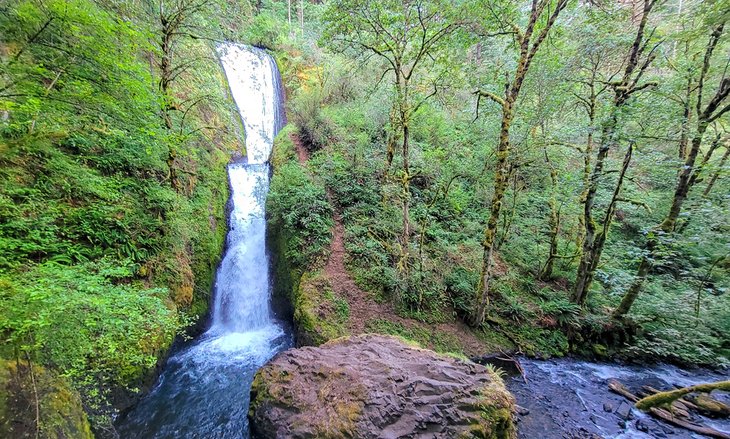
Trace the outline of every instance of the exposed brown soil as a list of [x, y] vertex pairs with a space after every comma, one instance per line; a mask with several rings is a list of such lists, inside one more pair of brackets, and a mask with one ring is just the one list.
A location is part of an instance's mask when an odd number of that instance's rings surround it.
[[[399, 324], [406, 328], [416, 328], [424, 330], [435, 330], [460, 343], [463, 353], [467, 355], [483, 355], [488, 348], [483, 341], [479, 339], [467, 325], [459, 321], [454, 321], [433, 325], [399, 316], [390, 303], [379, 303], [368, 293], [357, 286], [345, 265], [346, 251], [344, 242], [345, 228], [342, 220], [342, 216], [333, 200], [332, 195], [328, 189], [327, 197], [335, 209], [333, 235], [330, 247], [330, 254], [323, 271], [330, 281], [334, 294], [347, 300], [350, 309], [347, 330], [354, 335], [368, 332], [367, 326], [369, 322], [377, 320], [385, 320]], [[292, 132], [291, 137], [294, 144], [299, 162], [304, 165], [309, 158], [308, 152], [297, 135]]]
[[299, 137], [296, 133], [291, 133], [290, 138], [294, 144], [296, 153], [300, 164], [305, 165], [309, 158], [309, 153], [302, 143]]

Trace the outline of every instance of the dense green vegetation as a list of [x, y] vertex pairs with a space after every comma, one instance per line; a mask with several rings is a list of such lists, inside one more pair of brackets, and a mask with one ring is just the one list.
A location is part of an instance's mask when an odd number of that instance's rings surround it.
[[[290, 124], [279, 137], [272, 161], [275, 171], [267, 204], [280, 280], [293, 283], [295, 318], [316, 343], [347, 333], [347, 322], [362, 317], [366, 330], [402, 335], [443, 351], [461, 351], [458, 335], [423, 328], [466, 323], [485, 350], [503, 348], [535, 355], [586, 354], [725, 366], [730, 356], [730, 177], [729, 3], [672, 0], [406, 1], [331, 0], [323, 2], [204, 0], [4, 0], [0, 5], [0, 355], [14, 379], [1, 382], [0, 394], [21, 393], [29, 406], [48, 407], [41, 396], [60, 392], [71, 405], [82, 401], [96, 435], [103, 435], [113, 410], [126, 406], [146, 384], [176, 335], [204, 316], [225, 233], [226, 162], [241, 147], [241, 131], [213, 50], [217, 40], [232, 39], [265, 47], [275, 55], [286, 84]], [[342, 219], [347, 272], [372, 302], [392, 304], [399, 318], [353, 315], [353, 304], [335, 293], [323, 267], [329, 255], [335, 217]], [[57, 418], [43, 415], [44, 408], [22, 428], [25, 434], [51, 437]], [[306, 165], [299, 161], [291, 135], [300, 140], [309, 155]], [[7, 420], [27, 409], [2, 405]], [[31, 377], [49, 385], [38, 395]]]
[[[324, 185], [345, 226], [349, 270], [359, 286], [378, 300], [393, 302], [402, 317], [433, 323], [461, 320], [470, 323], [479, 337], [537, 355], [562, 355], [569, 352], [713, 365], [727, 364], [730, 345], [728, 288], [727, 167], [728, 133], [727, 2], [680, 4], [670, 1], [603, 2], [595, 6], [567, 2], [477, 2], [370, 2], [344, 0], [305, 5], [305, 25], [266, 44], [276, 49], [289, 94], [289, 117], [310, 156], [305, 170], [315, 185]], [[303, 252], [321, 251], [321, 256], [302, 268], [316, 271], [328, 253], [318, 245], [288, 249], [293, 260], [313, 259]], [[300, 196], [271, 197], [269, 209], [310, 211]], [[400, 334], [415, 330], [375, 319], [368, 325], [374, 330]], [[326, 236], [326, 223], [321, 219], [296, 228], [308, 236]], [[286, 10], [274, 2], [268, 12], [286, 29]]]
[[[242, 152], [240, 125], [214, 52], [214, 41], [238, 34], [238, 25], [221, 21], [233, 13], [247, 17], [240, 4], [220, 2], [161, 1], [149, 3], [79, 0], [19, 0], [0, 3], [0, 331], [3, 340], [0, 357], [20, 363], [18, 376], [47, 368], [71, 384], [72, 392], [79, 392], [97, 434], [104, 434], [111, 409], [126, 406], [142, 386], [148, 385], [152, 370], [165, 355], [175, 335], [202, 317], [207, 310], [214, 271], [221, 254], [226, 227], [225, 204], [229, 194], [225, 167], [233, 151]], [[27, 432], [9, 422], [0, 427], [0, 436], [15, 437], [36, 432], [53, 437], [53, 416], [40, 413], [25, 420]], [[27, 407], [2, 406], [9, 411], [32, 413], [33, 395], [27, 378], [18, 378], [14, 392], [24, 392]], [[165, 16], [178, 16], [176, 35], [166, 35]], [[4, 387], [0, 392], [6, 395], [13, 389]]]

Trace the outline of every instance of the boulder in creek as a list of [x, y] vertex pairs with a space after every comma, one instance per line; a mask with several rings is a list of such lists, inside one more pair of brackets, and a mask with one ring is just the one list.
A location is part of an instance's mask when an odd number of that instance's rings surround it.
[[280, 353], [257, 373], [252, 386], [249, 416], [254, 437], [263, 439], [276, 438], [461, 438], [512, 439], [516, 436], [513, 422], [514, 398], [506, 389], [500, 378], [481, 365], [408, 345], [396, 337], [366, 334], [333, 340], [318, 347], [305, 347]]

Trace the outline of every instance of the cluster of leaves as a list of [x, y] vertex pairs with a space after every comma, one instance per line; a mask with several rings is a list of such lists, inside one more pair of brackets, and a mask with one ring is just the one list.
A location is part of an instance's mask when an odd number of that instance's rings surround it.
[[[277, 227], [287, 238], [286, 256], [295, 266], [303, 268], [321, 260], [330, 243], [333, 223], [332, 217], [333, 211], [327, 199], [324, 187], [316, 182], [308, 171], [291, 154], [288, 160], [278, 165], [272, 178], [267, 199], [267, 210], [268, 220], [273, 227]], [[290, 130], [282, 130], [274, 144], [287, 142], [291, 149]], [[278, 144], [274, 149], [283, 149]]]

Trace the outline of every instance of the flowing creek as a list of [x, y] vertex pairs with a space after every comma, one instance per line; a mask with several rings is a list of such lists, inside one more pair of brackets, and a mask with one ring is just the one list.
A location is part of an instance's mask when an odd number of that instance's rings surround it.
[[[517, 416], [519, 439], [593, 439], [597, 438], [614, 439], [652, 439], [657, 438], [692, 439], [705, 437], [655, 419], [635, 409], [621, 396], [610, 392], [607, 387], [609, 379], [615, 379], [624, 384], [635, 392], [644, 385], [668, 391], [673, 386], [686, 386], [729, 379], [721, 374], [705, 370], [688, 371], [671, 365], [639, 366], [589, 362], [566, 358], [550, 360], [523, 359], [519, 360], [525, 373], [525, 379], [520, 375], [505, 377], [505, 382], [522, 408]], [[730, 433], [730, 419], [715, 420], [697, 416], [695, 421], [721, 431]], [[713, 397], [730, 404], [730, 398], [727, 393], [714, 392]]]
[[269, 276], [269, 261], [266, 245], [265, 203], [270, 173], [268, 161], [275, 135], [282, 127], [284, 118], [280, 78], [274, 59], [260, 49], [230, 44], [219, 47], [219, 56], [245, 128], [247, 157], [239, 162], [230, 164], [228, 170], [231, 191], [229, 227], [225, 254], [217, 272], [209, 329], [193, 342], [171, 356], [151, 392], [130, 411], [117, 420], [116, 425], [121, 438], [248, 438], [247, 415], [251, 382], [257, 369], [278, 352], [293, 345], [292, 335], [285, 322], [277, 321], [270, 306], [272, 286]]

